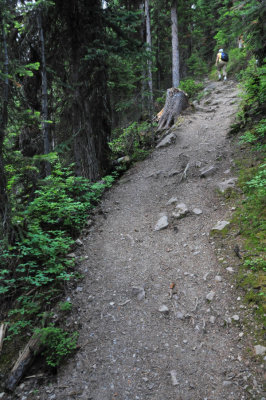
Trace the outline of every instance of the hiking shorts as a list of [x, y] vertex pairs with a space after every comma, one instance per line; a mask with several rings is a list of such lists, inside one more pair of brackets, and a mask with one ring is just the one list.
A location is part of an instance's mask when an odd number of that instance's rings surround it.
[[217, 66], [218, 71], [222, 70], [224, 68], [225, 69], [227, 65], [227, 62], [221, 60], [221, 62], [220, 60]]

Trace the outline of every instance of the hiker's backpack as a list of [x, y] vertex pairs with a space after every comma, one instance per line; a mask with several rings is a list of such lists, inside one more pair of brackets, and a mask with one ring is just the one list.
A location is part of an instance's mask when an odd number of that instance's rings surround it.
[[229, 61], [229, 57], [227, 53], [226, 52], [222, 52], [221, 55], [221, 60], [227, 62]]

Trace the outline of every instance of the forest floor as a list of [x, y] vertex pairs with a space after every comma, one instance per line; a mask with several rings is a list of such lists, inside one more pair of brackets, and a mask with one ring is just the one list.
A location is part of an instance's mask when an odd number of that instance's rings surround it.
[[[66, 322], [77, 326], [80, 332], [79, 343], [80, 349], [59, 370], [57, 376], [46, 382], [34, 392], [31, 380], [23, 381], [13, 398], [52, 400], [71, 399], [92, 400], [219, 400], [264, 399], [260, 383], [262, 374], [261, 363], [253, 354], [254, 342], [245, 329], [244, 321], [246, 309], [242, 294], [234, 284], [234, 271], [230, 259], [235, 263], [237, 258], [232, 246], [225, 249], [224, 256], [219, 258], [219, 250], [215, 237], [209, 233], [217, 222], [224, 220], [230, 221], [235, 209], [228, 204], [218, 190], [219, 184], [234, 177], [233, 145], [227, 134], [235, 116], [239, 100], [237, 86], [232, 82], [208, 82], [206, 90], [207, 94], [196, 109], [185, 113], [182, 124], [172, 130], [176, 135], [176, 142], [167, 147], [155, 149], [145, 161], [135, 163], [104, 197], [101, 206], [101, 214], [94, 215], [94, 224], [86, 238], [82, 239], [84, 244], [82, 252], [89, 257], [79, 266], [84, 278], [72, 293], [68, 293], [69, 300], [73, 303], [73, 311]], [[180, 219], [172, 216], [178, 203], [184, 203], [190, 212]], [[164, 229], [156, 231], [155, 226], [161, 216], [167, 216], [169, 225]], [[212, 167], [205, 177], [201, 177], [202, 167]]]

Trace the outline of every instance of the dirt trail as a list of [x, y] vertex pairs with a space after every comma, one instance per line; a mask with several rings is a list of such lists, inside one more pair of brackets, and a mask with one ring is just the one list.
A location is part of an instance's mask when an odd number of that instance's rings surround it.
[[[105, 195], [102, 206], [103, 215], [97, 216], [95, 225], [85, 241], [85, 252], [90, 258], [81, 265], [85, 278], [71, 297], [75, 309], [74, 316], [76, 323], [80, 328], [80, 351], [59, 370], [56, 385], [44, 387], [39, 399], [122, 400], [236, 400], [262, 397], [253, 397], [244, 390], [250, 380], [249, 362], [245, 358], [245, 338], [241, 339], [241, 322], [228, 324], [224, 321], [238, 312], [234, 307], [242, 303], [236, 300], [239, 295], [230, 283], [231, 275], [216, 257], [210, 231], [217, 221], [230, 218], [232, 211], [228, 210], [216, 190], [218, 182], [231, 177], [233, 163], [230, 144], [227, 134], [237, 107], [238, 93], [234, 83], [209, 83], [210, 94], [202, 103], [196, 112], [185, 116], [182, 126], [176, 129], [177, 139], [175, 144], [163, 149], [156, 149], [149, 158], [131, 168], [115, 186]], [[185, 203], [189, 209], [198, 208], [203, 212], [198, 215], [191, 213], [181, 220], [171, 220], [167, 229], [155, 232], [154, 227], [162, 213], [172, 214], [176, 204], [165, 205], [171, 197], [176, 197], [179, 203]], [[213, 165], [218, 168], [207, 178], [200, 178], [200, 168]], [[183, 171], [189, 162], [187, 177], [180, 183], [179, 171]], [[212, 291], [216, 293], [210, 302], [205, 298]], [[174, 293], [169, 292], [170, 283], [175, 283]], [[169, 311], [159, 310], [164, 304]]]

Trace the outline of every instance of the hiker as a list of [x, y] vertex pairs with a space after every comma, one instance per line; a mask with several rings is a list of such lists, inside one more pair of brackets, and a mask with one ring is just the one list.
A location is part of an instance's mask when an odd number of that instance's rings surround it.
[[221, 69], [223, 73], [224, 81], [228, 80], [227, 79], [227, 73], [226, 71], [227, 63], [229, 59], [227, 53], [224, 52], [223, 49], [219, 49], [216, 59], [216, 63], [215, 64], [217, 68], [218, 75], [218, 79], [221, 80]]

